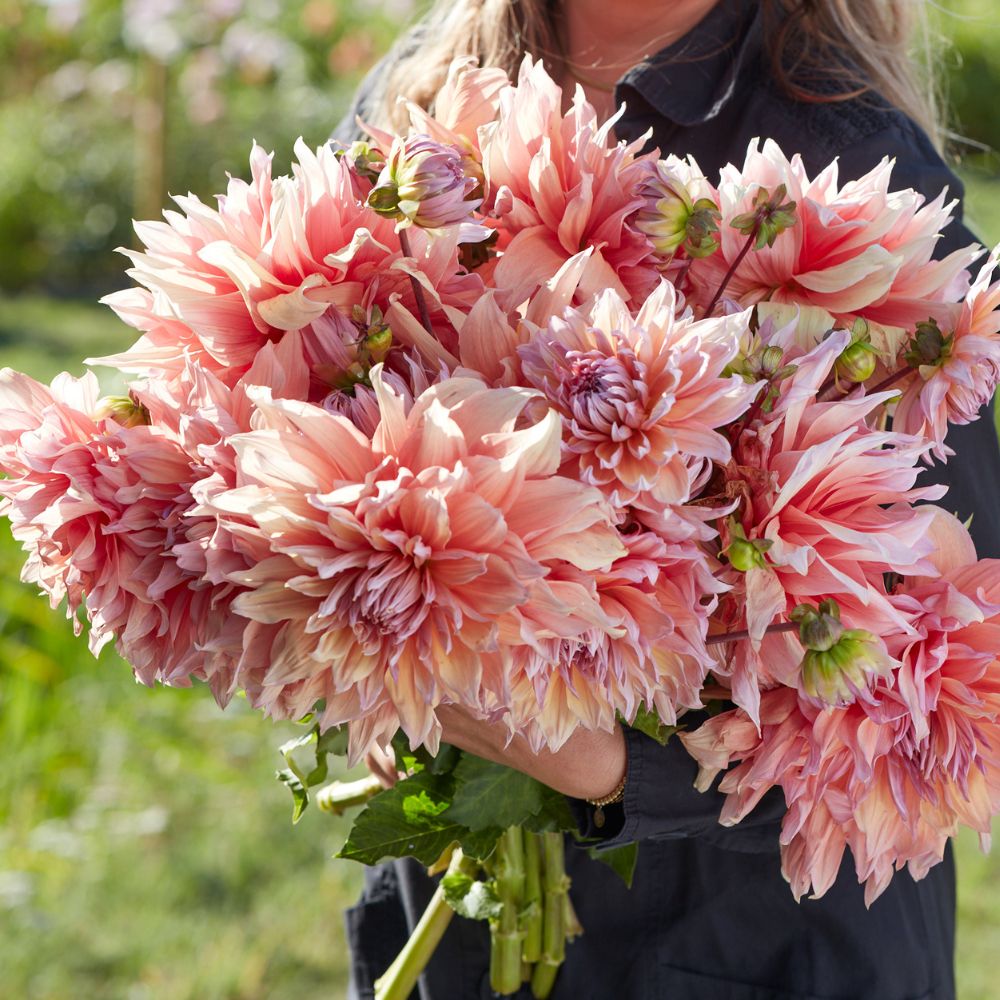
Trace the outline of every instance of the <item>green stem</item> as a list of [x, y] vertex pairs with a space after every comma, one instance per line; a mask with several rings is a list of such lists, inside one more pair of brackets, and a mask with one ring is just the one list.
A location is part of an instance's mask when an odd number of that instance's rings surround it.
[[558, 970], [564, 960], [567, 927], [566, 922], [567, 911], [566, 902], [569, 886], [569, 880], [565, 872], [564, 841], [563, 834], [548, 832], [542, 835], [543, 928], [542, 955], [535, 968], [531, 983], [533, 996], [538, 1000], [546, 1000], [552, 990]]
[[760, 219], [755, 224], [746, 242], [730, 266], [705, 313], [705, 317], [710, 317], [740, 265], [755, 243], [760, 230]]
[[[445, 899], [443, 889], [439, 885], [406, 944], [389, 968], [375, 983], [374, 1000], [407, 1000], [450, 923], [454, 912]], [[462, 872], [474, 877], [477, 869], [475, 863], [465, 858], [460, 850], [456, 848], [448, 869], [449, 873]]]
[[[748, 630], [739, 630], [739, 631], [719, 633], [706, 637], [706, 645], [712, 645], [745, 640], [751, 637]], [[765, 631], [765, 635], [784, 633], [798, 630], [798, 624], [793, 622], [770, 624]]]
[[[421, 323], [427, 332], [433, 337], [434, 332], [424, 291], [418, 279], [411, 274], [410, 279], [411, 286], [417, 305]], [[408, 236], [405, 227], [398, 232], [401, 250], [406, 257], [413, 258]]]
[[334, 782], [320, 789], [315, 795], [316, 806], [322, 811], [337, 815], [341, 815], [348, 809], [365, 803], [384, 788], [377, 777], [370, 775], [352, 782]]
[[490, 983], [494, 992], [504, 995], [518, 992], [522, 982], [521, 958], [523, 933], [519, 925], [519, 912], [525, 889], [525, 865], [524, 835], [521, 827], [509, 827], [502, 836], [497, 847], [496, 878], [497, 894], [502, 906], [499, 917], [491, 923]]
[[542, 949], [542, 926], [541, 845], [540, 835], [532, 832], [525, 832], [525, 881], [524, 904], [522, 908], [522, 924], [524, 935], [522, 950], [522, 960], [526, 963], [532, 964], [540, 960]]

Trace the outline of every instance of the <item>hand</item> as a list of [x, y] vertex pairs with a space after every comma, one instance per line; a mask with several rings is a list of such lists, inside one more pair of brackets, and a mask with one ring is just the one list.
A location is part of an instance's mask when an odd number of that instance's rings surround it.
[[507, 746], [508, 732], [504, 725], [484, 721], [457, 705], [439, 706], [436, 713], [443, 727], [442, 740], [469, 752], [526, 773], [546, 785], [568, 796], [585, 799], [597, 799], [613, 793], [625, 775], [627, 758], [624, 735], [617, 724], [612, 732], [577, 730], [557, 752], [543, 749], [539, 754], [533, 753], [524, 737], [516, 736]]

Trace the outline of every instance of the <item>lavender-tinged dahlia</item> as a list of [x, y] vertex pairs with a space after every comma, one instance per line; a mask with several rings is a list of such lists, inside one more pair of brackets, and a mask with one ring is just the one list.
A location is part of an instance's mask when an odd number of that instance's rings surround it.
[[620, 296], [612, 290], [605, 291], [588, 311], [569, 309], [519, 351], [526, 382], [540, 389], [563, 418], [565, 457], [578, 461], [581, 480], [601, 487], [617, 505], [630, 505], [641, 498], [658, 506], [689, 500], [693, 461], [729, 461], [730, 443], [716, 430], [740, 416], [750, 405], [755, 389], [737, 376], [723, 377], [722, 373], [737, 351], [747, 317], [741, 314], [697, 322], [677, 318], [674, 287], [663, 281], [634, 319]]
[[436, 141], [425, 135], [419, 135], [395, 139], [376, 183], [368, 197], [368, 206], [382, 216], [397, 219], [402, 225], [415, 225], [427, 230], [438, 230], [468, 222], [472, 213], [483, 200], [474, 195], [481, 182], [465, 173], [463, 154], [459, 149]]

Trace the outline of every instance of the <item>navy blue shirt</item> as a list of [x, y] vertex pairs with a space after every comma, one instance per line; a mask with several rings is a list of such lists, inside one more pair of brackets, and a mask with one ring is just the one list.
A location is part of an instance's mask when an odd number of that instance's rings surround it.
[[[570, 946], [553, 995], [558, 1000], [954, 1000], [955, 879], [951, 853], [919, 883], [902, 871], [868, 910], [848, 856], [834, 886], [820, 899], [796, 903], [780, 872], [778, 824], [785, 807], [779, 791], [770, 793], [750, 816], [732, 830], [718, 825], [722, 796], [693, 790], [696, 766], [676, 740], [663, 747], [636, 731], [627, 730], [628, 781], [624, 804], [608, 809], [605, 844], [641, 842], [634, 887], [628, 891], [609, 868], [591, 860], [584, 851], [567, 851], [573, 901], [586, 933]], [[758, 5], [723, 0], [690, 34], [621, 78], [615, 96], [628, 107], [615, 132], [629, 141], [652, 129], [651, 145], [666, 153], [693, 154], [709, 178], [728, 162], [741, 163], [752, 137], [773, 137], [787, 154], [800, 153], [811, 174], [839, 157], [841, 180], [862, 176], [885, 156], [895, 157], [893, 188], [911, 187], [933, 199], [945, 186], [960, 199], [962, 186], [914, 122], [871, 94], [824, 104], [790, 99], [772, 78]], [[352, 998], [372, 997], [372, 983], [398, 953], [435, 887], [417, 863], [406, 860], [368, 871], [363, 899], [345, 915], [352, 953]], [[951, 487], [944, 504], [964, 518], [973, 515], [972, 530], [980, 556], [1000, 557], [1000, 535], [993, 505], [1000, 492], [1000, 454], [990, 411], [979, 422], [952, 430], [948, 439], [956, 457], [924, 474], [923, 482], [940, 481]], [[413, 996], [422, 1000], [470, 1000], [494, 996], [488, 986], [488, 934], [484, 925], [455, 918]], [[938, 247], [939, 256], [973, 242], [973, 236], [956, 220]], [[371, 85], [367, 82], [334, 137], [349, 141]], [[574, 802], [582, 829], [594, 834], [589, 807]]]

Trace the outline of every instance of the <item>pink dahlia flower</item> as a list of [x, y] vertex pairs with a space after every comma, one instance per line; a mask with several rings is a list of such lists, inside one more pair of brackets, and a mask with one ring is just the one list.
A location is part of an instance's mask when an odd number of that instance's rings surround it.
[[110, 419], [93, 419], [98, 409], [97, 381], [91, 374], [78, 381], [63, 374], [49, 388], [7, 369], [0, 373], [0, 464], [8, 477], [0, 482], [3, 512], [10, 520], [13, 534], [29, 555], [22, 578], [41, 587], [55, 608], [65, 598], [70, 619], [83, 607], [90, 625], [90, 646], [95, 655], [111, 640], [145, 684], [189, 685], [191, 675], [209, 681], [222, 701], [235, 665], [228, 650], [208, 647], [227, 630], [229, 582], [217, 588], [182, 567], [177, 551], [198, 528], [187, 521], [193, 505], [191, 486], [198, 473], [191, 457], [173, 436], [146, 424], [122, 426]]
[[692, 462], [725, 464], [730, 458], [729, 440], [716, 430], [736, 419], [750, 406], [755, 390], [738, 376], [723, 376], [723, 371], [735, 355], [748, 318], [745, 314], [697, 322], [677, 318], [674, 287], [664, 280], [642, 306], [634, 320], [624, 300], [612, 289], [602, 294], [588, 311], [569, 309], [554, 318], [519, 352], [523, 374], [528, 383], [541, 390], [564, 420], [564, 449], [571, 464], [578, 465], [580, 478], [603, 489], [617, 506], [626, 506], [644, 497], [645, 504], [662, 505], [685, 502], [689, 497]]
[[494, 275], [497, 286], [511, 290], [512, 305], [518, 305], [540, 284], [555, 273], [566, 259], [591, 245], [606, 265], [606, 287], [615, 287], [623, 297], [644, 298], [658, 279], [649, 239], [625, 221], [644, 203], [638, 189], [647, 174], [642, 159], [635, 156], [645, 139], [626, 145], [612, 142], [613, 118], [599, 127], [595, 111], [578, 88], [569, 114], [562, 114], [562, 92], [541, 64], [524, 57], [516, 85], [501, 91], [498, 120], [480, 129], [480, 142], [487, 182], [487, 207], [498, 220], [502, 233], [512, 237]]
[[903, 391], [893, 417], [894, 426], [902, 431], [927, 438], [934, 443], [933, 454], [943, 461], [953, 452], [944, 443], [949, 424], [966, 424], [978, 418], [982, 409], [992, 398], [1000, 380], [1000, 281], [990, 283], [1000, 258], [999, 247], [989, 257], [963, 302], [950, 309], [949, 320], [941, 328], [927, 331], [943, 338], [937, 358], [918, 365], [915, 373], [903, 385]]
[[463, 316], [483, 287], [476, 275], [458, 274], [457, 230], [446, 238], [429, 240], [421, 231], [411, 237], [414, 259], [403, 257], [393, 221], [379, 216], [358, 199], [349, 163], [327, 145], [314, 152], [298, 141], [292, 177], [271, 178], [271, 156], [255, 145], [251, 157], [251, 181], [231, 179], [227, 193], [213, 210], [193, 196], [175, 198], [182, 212], [165, 212], [166, 221], [136, 224], [146, 252], [125, 251], [135, 265], [128, 273], [145, 287], [108, 295], [105, 301], [128, 323], [144, 332], [131, 351], [102, 361], [128, 371], [173, 376], [180, 370], [187, 355], [231, 386], [247, 371], [260, 347], [290, 331], [308, 327], [331, 310], [349, 318], [355, 305], [388, 307], [394, 295], [416, 314], [409, 274], [422, 281], [434, 315], [446, 325]]
[[753, 210], [753, 200], [761, 189], [771, 193], [784, 184], [788, 201], [796, 202], [795, 224], [778, 236], [773, 245], [745, 255], [728, 286], [726, 296], [745, 306], [764, 301], [818, 307], [841, 319], [860, 316], [887, 327], [908, 328], [927, 317], [929, 311], [960, 298], [967, 286], [966, 268], [977, 258], [977, 246], [955, 252], [939, 262], [931, 259], [939, 233], [950, 220], [954, 202], [946, 205], [944, 193], [928, 205], [916, 191], [890, 191], [892, 162], [886, 160], [862, 178], [839, 186], [836, 162], [811, 179], [796, 154], [790, 161], [772, 140], [761, 147], [756, 139], [750, 146], [743, 167], [727, 166], [722, 172], [719, 189], [721, 251], [695, 263], [691, 267], [692, 299], [703, 307], [709, 303], [748, 239], [730, 224], [735, 218]]
[[436, 746], [440, 730], [433, 711], [438, 704], [457, 701], [477, 709], [488, 708], [487, 692], [502, 693], [504, 679], [485, 669], [503, 643], [531, 643], [554, 627], [572, 636], [605, 619], [591, 583], [566, 590], [546, 580], [566, 567], [588, 574], [612, 564], [624, 550], [599, 491], [555, 474], [560, 460], [558, 417], [553, 413], [522, 429], [517, 422], [534, 394], [521, 390], [490, 390], [474, 379], [449, 379], [421, 394], [410, 409], [375, 373], [373, 381], [382, 416], [373, 440], [343, 418], [310, 404], [271, 400], [259, 392], [253, 431], [230, 439], [239, 457], [240, 486], [211, 500], [222, 522], [243, 535], [248, 523], [272, 554], [232, 579], [247, 588], [232, 607], [262, 629], [279, 626], [267, 643], [251, 627], [239, 678], [254, 703], [277, 717], [300, 716], [324, 697], [323, 726], [351, 722], [352, 757], [356, 758], [375, 740], [387, 741], [401, 724], [414, 745]]
[[1000, 562], [988, 560], [948, 572], [944, 578], [922, 582], [893, 597], [910, 628], [886, 640], [901, 664], [892, 678], [876, 682], [873, 700], [821, 712], [784, 687], [763, 693], [759, 727], [741, 710], [724, 713], [681, 739], [702, 767], [698, 785], [706, 789], [720, 770], [730, 767], [719, 787], [728, 796], [720, 821], [727, 825], [738, 823], [771, 787], [782, 787], [788, 807], [781, 834], [783, 870], [797, 897], [811, 890], [821, 896], [835, 880], [846, 847], [850, 847], [869, 904], [885, 889], [895, 869], [905, 865], [919, 879], [942, 858], [947, 840], [961, 825], [970, 826], [988, 843], [991, 817], [1000, 811], [1000, 662]]
[[652, 532], [639, 530], [622, 535], [627, 551], [607, 569], [593, 574], [606, 623], [569, 638], [558, 636], [512, 650], [510, 672], [510, 728], [525, 735], [533, 747], [559, 748], [576, 728], [612, 730], [618, 713], [631, 721], [642, 704], [656, 711], [665, 724], [672, 724], [685, 709], [701, 707], [700, 693], [712, 661], [704, 642], [713, 602], [705, 600], [723, 589], [714, 577], [704, 552], [697, 545], [669, 545]]
[[867, 421], [893, 395], [889, 392], [830, 402], [817, 402], [817, 390], [829, 379], [835, 360], [849, 340], [848, 331], [836, 331], [810, 353], [798, 359], [796, 372], [782, 383], [771, 413], [754, 422], [738, 436], [727, 476], [727, 492], [741, 503], [734, 516], [748, 543], [761, 542], [762, 564], [747, 571], [726, 610], [735, 614], [729, 625], [748, 628], [753, 641], [738, 644], [733, 656], [720, 662], [720, 673], [730, 678], [734, 699], [756, 720], [760, 685], [777, 681], [795, 687], [803, 652], [797, 638], [791, 635], [763, 636], [768, 625], [783, 620], [796, 605], [833, 598], [852, 607], [844, 616], [845, 626], [883, 633], [886, 622], [902, 622], [886, 597], [882, 583], [883, 573], [934, 574], [934, 568], [927, 560], [934, 546], [928, 532], [935, 511], [911, 506], [916, 500], [940, 498], [944, 487], [915, 488], [926, 443], [917, 437], [871, 428]]

